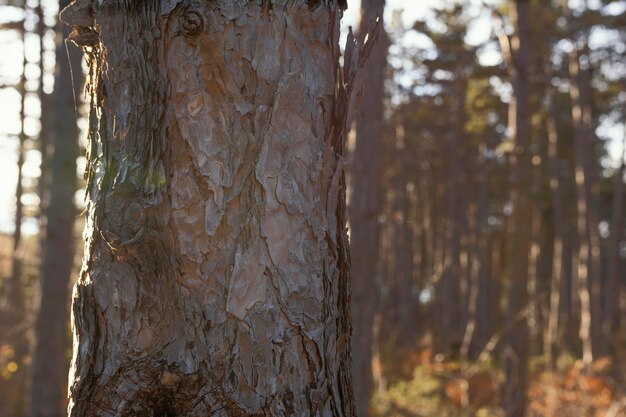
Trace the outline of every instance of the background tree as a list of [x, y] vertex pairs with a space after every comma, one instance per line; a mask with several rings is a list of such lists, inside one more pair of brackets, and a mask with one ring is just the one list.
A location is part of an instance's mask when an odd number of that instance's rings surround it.
[[[41, 282], [41, 301], [36, 321], [32, 376], [30, 410], [30, 417], [55, 417], [65, 415], [67, 392], [67, 377], [69, 365], [67, 358], [69, 343], [67, 324], [70, 278], [74, 262], [74, 223], [77, 213], [74, 203], [74, 197], [77, 189], [76, 162], [79, 152], [78, 132], [76, 119], [83, 81], [80, 56], [76, 50], [66, 52], [64, 40], [69, 33], [65, 25], [59, 22], [56, 29], [57, 35], [56, 57], [58, 61], [54, 89], [50, 99], [49, 119], [42, 117], [42, 132], [49, 132], [51, 137], [52, 157], [49, 164], [45, 164], [50, 171], [49, 204], [44, 208], [45, 216], [41, 226], [46, 228], [42, 241]], [[43, 123], [51, 119], [54, 124], [50, 128]], [[58, 4], [64, 8], [70, 2], [62, 1]]]
[[[373, 41], [372, 52], [364, 68], [364, 95], [358, 107], [356, 119], [356, 143], [354, 151], [350, 157], [351, 163], [349, 172], [352, 189], [349, 206], [352, 269], [352, 317], [354, 336], [352, 345], [353, 357], [353, 382], [358, 416], [367, 416], [372, 389], [372, 379], [371, 370], [374, 314], [378, 300], [377, 284], [379, 273], [378, 255], [380, 230], [379, 219], [381, 199], [380, 184], [380, 175], [385, 93], [384, 84], [386, 75], [388, 39], [383, 28]], [[360, 42], [364, 43], [373, 24], [383, 25], [384, 0], [366, 0], [361, 3], [361, 12], [358, 36]]]

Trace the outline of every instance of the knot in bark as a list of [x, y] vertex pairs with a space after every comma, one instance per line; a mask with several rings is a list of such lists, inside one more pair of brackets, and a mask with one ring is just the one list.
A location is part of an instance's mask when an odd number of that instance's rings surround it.
[[180, 28], [183, 35], [187, 37], [195, 36], [199, 34], [204, 27], [204, 20], [202, 16], [199, 12], [192, 10], [188, 10], [183, 13], [180, 24]]

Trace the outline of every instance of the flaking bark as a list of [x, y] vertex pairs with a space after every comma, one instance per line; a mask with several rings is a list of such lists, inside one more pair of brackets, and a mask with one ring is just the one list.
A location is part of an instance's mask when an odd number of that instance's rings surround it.
[[70, 416], [355, 416], [350, 379], [349, 270], [344, 221], [344, 186], [341, 153], [364, 57], [350, 35], [343, 70], [338, 67], [339, 4], [325, 1], [163, 1], [146, 2], [108, 0], [76, 2], [61, 16], [74, 26], [73, 40], [84, 47], [90, 62], [89, 78], [91, 98], [88, 203], [85, 262], [73, 299], [74, 348]]

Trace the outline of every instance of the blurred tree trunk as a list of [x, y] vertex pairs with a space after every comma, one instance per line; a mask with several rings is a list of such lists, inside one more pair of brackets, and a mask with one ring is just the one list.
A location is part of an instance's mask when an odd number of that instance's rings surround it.
[[[570, 93], [572, 104], [572, 117], [574, 133], [575, 171], [578, 245], [577, 266], [578, 293], [580, 298], [580, 323], [579, 334], [583, 347], [582, 359], [585, 366], [589, 366], [594, 356], [593, 341], [591, 333], [595, 315], [592, 311], [592, 281], [599, 279], [599, 265], [594, 262], [596, 258], [593, 254], [594, 250], [599, 250], [599, 244], [593, 237], [596, 233], [591, 229], [597, 228], [591, 194], [591, 178], [589, 168], [587, 152], [590, 152], [588, 125], [590, 121], [587, 107], [582, 92], [583, 77], [580, 66], [580, 54], [579, 47], [574, 36], [572, 35], [572, 49], [569, 55], [569, 74], [571, 82]], [[566, 16], [571, 20], [571, 12], [565, 4]]]
[[443, 309], [441, 319], [442, 345], [442, 353], [448, 357], [458, 357], [462, 343], [466, 310], [465, 295], [462, 289], [467, 287], [467, 280], [466, 271], [461, 265], [462, 241], [465, 211], [463, 206], [461, 173], [465, 173], [465, 149], [464, 114], [466, 82], [462, 78], [461, 71], [456, 71], [457, 83], [454, 87], [453, 110], [452, 120], [455, 120], [455, 126], [451, 127], [445, 140], [447, 145], [447, 181], [445, 215], [445, 240], [442, 277], [439, 292]]
[[44, 39], [48, 28], [45, 22], [42, 4], [44, 0], [39, 0], [35, 9], [38, 20], [37, 27], [37, 33], [39, 40], [39, 66], [40, 76], [37, 93], [40, 103], [40, 115], [39, 148], [41, 158], [40, 169], [40, 173], [38, 181], [38, 194], [40, 201], [40, 241], [44, 240], [45, 236], [42, 225], [45, 215], [44, 211], [47, 203], [48, 170], [48, 161], [49, 157], [48, 146], [48, 129], [46, 128], [49, 124], [48, 115], [49, 104], [47, 99], [47, 95], [44, 90], [44, 76], [46, 72], [44, 61], [44, 57], [46, 52]]
[[410, 191], [410, 182], [407, 177], [413, 168], [406, 140], [403, 122], [400, 117], [396, 130], [395, 141], [395, 150], [396, 173], [393, 183], [394, 200], [392, 204], [394, 231], [394, 247], [393, 251], [395, 286], [394, 297], [392, 301], [397, 313], [394, 323], [398, 333], [398, 345], [402, 351], [406, 352], [412, 348], [417, 334], [415, 311], [416, 305], [413, 295], [414, 282], [413, 278], [414, 272], [413, 258], [414, 254], [413, 245], [413, 232], [409, 217], [411, 212]]
[[[23, 50], [22, 63], [22, 71], [18, 87], [18, 91], [20, 98], [20, 109], [19, 113], [20, 125], [20, 130], [18, 135], [17, 176], [15, 195], [15, 208], [11, 270], [11, 275], [8, 282], [8, 304], [10, 311], [10, 324], [17, 329], [17, 333], [24, 333], [19, 328], [24, 318], [24, 309], [22, 269], [22, 225], [24, 214], [24, 208], [22, 198], [24, 192], [23, 183], [23, 167], [25, 160], [25, 144], [27, 137], [25, 130], [26, 117], [25, 112], [25, 103], [27, 99], [26, 81], [27, 83], [26, 70], [28, 63], [26, 53], [26, 15], [28, 8], [25, 3], [23, 7], [24, 18], [20, 32]], [[16, 345], [19, 354], [24, 354], [27, 350], [25, 335], [12, 334], [13, 342], [19, 341]]]
[[504, 354], [505, 382], [503, 391], [502, 402], [506, 417], [523, 417], [526, 409], [526, 393], [528, 381], [528, 339], [529, 331], [526, 317], [518, 320], [516, 316], [527, 307], [528, 297], [529, 254], [531, 235], [531, 216], [532, 208], [530, 191], [531, 183], [531, 168], [529, 96], [530, 30], [529, 24], [530, 14], [530, 0], [516, 0], [515, 7], [512, 7], [512, 17], [516, 30], [513, 39], [503, 39], [503, 48], [507, 61], [513, 87], [513, 95], [510, 102], [510, 127], [513, 136], [514, 146], [511, 157], [510, 198], [512, 212], [509, 221], [509, 230], [508, 235], [510, 242], [507, 252], [506, 276], [507, 280], [507, 302], [506, 321], [512, 328], [506, 339]]
[[[557, 115], [555, 99], [555, 90], [550, 84], [552, 76], [551, 66], [546, 72], [548, 76], [548, 105], [547, 127], [548, 139], [548, 159], [552, 209], [553, 236], [553, 253], [548, 322], [544, 339], [544, 350], [549, 366], [554, 368], [556, 364], [555, 357], [555, 349], [559, 333], [559, 326], [567, 325], [560, 320], [562, 286], [563, 280], [563, 221], [564, 215], [562, 199], [559, 158], [558, 153], [559, 140], [556, 121]], [[551, 61], [545, 65], [552, 66]]]
[[[64, 406], [67, 393], [68, 362], [66, 358], [68, 347], [67, 309], [70, 277], [74, 256], [74, 241], [73, 230], [76, 211], [73, 201], [77, 183], [76, 172], [76, 159], [79, 152], [75, 100], [79, 96], [83, 80], [80, 54], [74, 48], [69, 52], [70, 62], [63, 41], [69, 32], [63, 24], [57, 23], [56, 68], [54, 90], [50, 99], [51, 125], [42, 125], [42, 129], [51, 131], [52, 157], [50, 164], [49, 204], [45, 209], [45, 239], [42, 243], [41, 284], [41, 300], [35, 328], [35, 346], [33, 360], [30, 413], [30, 417], [59, 417], [65, 414]], [[68, 4], [68, 0], [62, 0], [59, 5], [61, 9]]]
[[[378, 217], [381, 211], [380, 177], [382, 148], [384, 91], [384, 81], [386, 77], [388, 41], [382, 29], [376, 38], [370, 58], [364, 69], [364, 95], [358, 108], [356, 123], [356, 141], [351, 172], [352, 191], [350, 200], [349, 211], [352, 272], [352, 320], [354, 332], [353, 343], [353, 382], [358, 416], [368, 416], [368, 406], [372, 388], [371, 364], [373, 336], [372, 329], [374, 316], [379, 297], [376, 283], [379, 261], [380, 226]], [[382, 23], [382, 12], [385, 5], [385, 0], [364, 0], [361, 4], [361, 17], [358, 36], [363, 41], [368, 29], [379, 15]]]
[[29, 349], [27, 333], [28, 325], [28, 319], [25, 308], [24, 287], [25, 283], [23, 271], [23, 246], [22, 225], [24, 217], [24, 206], [22, 200], [24, 192], [23, 180], [24, 180], [23, 170], [25, 159], [27, 134], [26, 133], [26, 104], [28, 92], [26, 88], [27, 78], [26, 74], [28, 62], [26, 48], [27, 27], [26, 18], [29, 8], [24, 1], [23, 8], [23, 20], [19, 24], [19, 34], [22, 44], [21, 75], [17, 89], [20, 99], [19, 111], [20, 129], [18, 134], [17, 161], [17, 179], [15, 193], [15, 210], [10, 275], [6, 281], [5, 304], [7, 310], [0, 318], [7, 333], [3, 335], [4, 341], [10, 345], [14, 351], [14, 361], [17, 366], [16, 372], [12, 375], [10, 383], [13, 387], [12, 393], [14, 398], [7, 402], [12, 416], [19, 417], [23, 416], [25, 412], [25, 398], [27, 391], [27, 377], [24, 359]]
[[349, 37], [344, 69], [339, 69], [339, 20], [342, 13], [337, 2], [192, 2], [177, 5], [178, 1], [146, 2], [108, 0], [78, 2], [61, 16], [75, 27], [72, 38], [83, 45], [89, 60], [88, 86], [92, 98], [85, 261], [73, 298], [75, 348], [70, 383], [70, 417], [131, 416], [182, 416], [186, 417], [284, 415], [353, 417], [355, 413], [350, 374], [350, 288], [341, 155], [350, 120], [359, 65], [365, 60]]
[[472, 360], [476, 359], [493, 333], [493, 319], [497, 313], [493, 309], [495, 294], [493, 290], [491, 263], [492, 250], [488, 220], [489, 214], [489, 163], [487, 157], [487, 145], [482, 141], [478, 146], [476, 158], [477, 162], [476, 188], [475, 199], [476, 211], [473, 230], [473, 247], [471, 251], [472, 265], [470, 290], [468, 308], [468, 323], [466, 327], [461, 350], [461, 357]]
[[[609, 252], [607, 279], [604, 295], [604, 313], [602, 326], [603, 338], [609, 341], [616, 342], [615, 336], [619, 327], [619, 296], [621, 287], [620, 272], [620, 247], [622, 240], [625, 213], [624, 206], [624, 175], [626, 172], [626, 137], [622, 143], [622, 151], [620, 167], [615, 173], [614, 183], [612, 195], [613, 196], [610, 229]], [[610, 347], [614, 348], [614, 344]]]

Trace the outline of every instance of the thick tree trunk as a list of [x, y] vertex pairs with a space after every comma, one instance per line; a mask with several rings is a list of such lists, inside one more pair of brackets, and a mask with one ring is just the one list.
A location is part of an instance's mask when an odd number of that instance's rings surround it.
[[514, 150], [512, 156], [511, 179], [510, 183], [512, 212], [510, 220], [509, 236], [511, 241], [507, 253], [507, 310], [506, 314], [507, 324], [513, 326], [506, 340], [505, 355], [505, 381], [502, 402], [506, 417], [523, 417], [526, 409], [526, 402], [528, 347], [528, 326], [525, 320], [515, 319], [521, 310], [527, 307], [528, 299], [528, 286], [531, 213], [532, 209], [530, 191], [531, 171], [530, 148], [529, 89], [528, 70], [530, 59], [529, 43], [530, 39], [529, 12], [530, 4], [529, 0], [517, 0], [513, 12], [517, 30], [512, 45], [512, 54], [509, 63], [514, 93], [511, 99], [511, 126], [514, 137]]
[[[372, 326], [378, 300], [376, 277], [378, 270], [378, 260], [380, 233], [378, 218], [381, 209], [380, 176], [382, 147], [384, 83], [386, 71], [387, 40], [383, 29], [375, 40], [371, 57], [364, 70], [366, 79], [365, 94], [358, 109], [356, 129], [356, 143], [350, 175], [352, 186], [349, 210], [351, 256], [352, 262], [352, 319], [354, 331], [353, 346], [353, 383], [358, 415], [364, 417], [368, 415], [368, 406], [372, 388], [371, 362], [373, 337]], [[364, 40], [368, 29], [377, 16], [382, 16], [385, 0], [363, 0], [361, 6], [361, 19], [358, 37]]]
[[[51, 179], [49, 190], [50, 200], [46, 210], [45, 237], [42, 248], [41, 281], [41, 291], [42, 297], [35, 330], [35, 346], [33, 362], [30, 410], [30, 417], [59, 417], [65, 414], [63, 406], [67, 397], [67, 385], [68, 363], [66, 356], [69, 340], [67, 336], [67, 310], [70, 278], [74, 257], [74, 239], [73, 232], [76, 210], [73, 201], [77, 183], [76, 172], [76, 159], [78, 155], [78, 132], [75, 119], [75, 97], [80, 95], [80, 89], [83, 80], [80, 55], [75, 49], [70, 52], [71, 61], [68, 61], [64, 43], [65, 35], [57, 37], [57, 67], [54, 90], [51, 97], [51, 119], [54, 123], [50, 126], [42, 125], [44, 129], [51, 128], [52, 134], [53, 155], [49, 166]], [[57, 30], [60, 36], [64, 34], [63, 25], [59, 23]], [[70, 75], [71, 71], [70, 64], [74, 70], [74, 80]], [[59, 5], [63, 7], [69, 2], [61, 1]]]
[[334, 2], [232, 2], [98, 0], [78, 2], [62, 16], [76, 27], [73, 39], [84, 45], [90, 60], [91, 115], [86, 253], [83, 270], [74, 292], [73, 319], [75, 342], [70, 387], [70, 416], [354, 416], [350, 371], [350, 298], [341, 155], [350, 114], [356, 67], [364, 60], [350, 38], [343, 75], [338, 67], [339, 6]]

